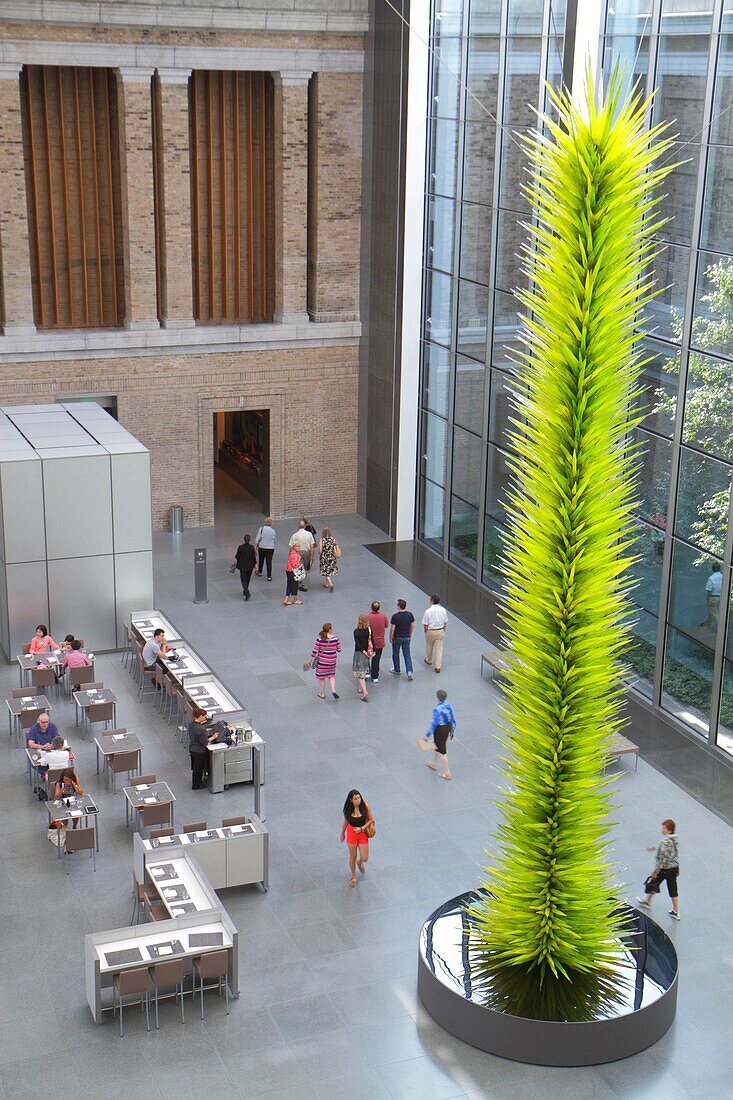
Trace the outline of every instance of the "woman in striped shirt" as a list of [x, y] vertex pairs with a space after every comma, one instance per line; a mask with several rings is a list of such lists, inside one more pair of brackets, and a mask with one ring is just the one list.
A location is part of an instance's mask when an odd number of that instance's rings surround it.
[[305, 664], [304, 668], [312, 668], [315, 661], [315, 674], [320, 683], [319, 697], [325, 700], [325, 685], [328, 680], [333, 698], [338, 701], [339, 697], [335, 689], [335, 678], [337, 655], [341, 650], [340, 639], [332, 633], [332, 624], [328, 622], [323, 624], [323, 628], [316, 639], [310, 659]]

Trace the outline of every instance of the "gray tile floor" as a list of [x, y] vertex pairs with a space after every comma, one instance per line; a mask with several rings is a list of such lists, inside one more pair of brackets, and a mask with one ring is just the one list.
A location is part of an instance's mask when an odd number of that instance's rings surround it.
[[[183, 1027], [171, 1005], [164, 1006], [160, 1033], [146, 1033], [143, 1020], [131, 1012], [123, 1041], [110, 1024], [95, 1028], [84, 1000], [82, 934], [128, 923], [131, 911], [131, 833], [125, 829], [122, 795], [106, 794], [94, 775], [94, 750], [74, 735], [72, 706], [62, 700], [53, 714], [78, 749], [80, 774], [100, 800], [101, 851], [96, 875], [81, 856], [67, 879], [44, 836], [45, 811], [28, 794], [20, 752], [5, 745], [4, 837], [0, 857], [0, 1097], [35, 1098], [55, 1093], [98, 1097], [242, 1098], [428, 1098], [639, 1097], [666, 1100], [733, 1097], [731, 998], [733, 991], [733, 950], [728, 932], [733, 862], [730, 828], [642, 761], [636, 774], [625, 765], [616, 786], [615, 853], [631, 896], [650, 868], [645, 844], [655, 842], [662, 817], [678, 820], [683, 852], [680, 925], [674, 925], [657, 901], [657, 916], [676, 942], [681, 958], [679, 1010], [672, 1031], [652, 1050], [620, 1063], [580, 1071], [528, 1067], [490, 1057], [458, 1042], [433, 1024], [415, 1001], [416, 941], [421, 921], [442, 901], [476, 883], [479, 864], [497, 818], [497, 693], [478, 673], [481, 638], [457, 621], [450, 626], [441, 681], [422, 665], [418, 642], [414, 683], [385, 674], [363, 706], [350, 676], [351, 634], [357, 613], [378, 597], [387, 611], [402, 594], [417, 615], [427, 598], [363, 547], [384, 535], [356, 516], [317, 517], [337, 531], [344, 550], [336, 593], [330, 596], [316, 582], [300, 607], [282, 607], [284, 554], [276, 551], [274, 583], [254, 578], [254, 598], [245, 605], [227, 563], [243, 529], [255, 532], [260, 517], [233, 499], [220, 506], [215, 529], [155, 536], [156, 600], [249, 708], [267, 744], [266, 808], [271, 836], [271, 890], [266, 896], [252, 888], [223, 892], [224, 903], [240, 929], [240, 997], [229, 1017], [211, 996], [204, 1024], [190, 1013]], [[205, 817], [209, 823], [253, 805], [250, 789], [237, 787], [219, 796], [190, 791], [186, 754], [147, 701], [140, 707], [117, 655], [99, 661], [100, 678], [119, 695], [119, 722], [142, 735], [145, 767], [169, 781], [178, 797], [177, 823]], [[341, 804], [349, 787], [358, 785], [374, 807], [378, 826], [367, 877], [349, 890], [345, 848], [338, 843]], [[454, 782], [443, 783], [425, 767], [413, 741], [425, 728], [438, 682], [448, 689], [461, 723], [451, 753]], [[344, 641], [339, 703], [319, 701], [312, 674], [301, 672], [317, 630], [329, 618]], [[192, 604], [192, 550], [200, 545], [209, 551], [209, 605]], [[17, 669], [0, 669], [0, 690], [17, 686]], [[276, 524], [283, 544], [295, 524]]]

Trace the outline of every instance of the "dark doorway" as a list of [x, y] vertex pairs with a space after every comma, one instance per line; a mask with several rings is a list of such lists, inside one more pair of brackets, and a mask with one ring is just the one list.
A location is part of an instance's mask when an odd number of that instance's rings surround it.
[[248, 410], [213, 413], [214, 449], [215, 465], [241, 487], [248, 496], [259, 502], [263, 515], [268, 515], [270, 506], [270, 419], [269, 410]]

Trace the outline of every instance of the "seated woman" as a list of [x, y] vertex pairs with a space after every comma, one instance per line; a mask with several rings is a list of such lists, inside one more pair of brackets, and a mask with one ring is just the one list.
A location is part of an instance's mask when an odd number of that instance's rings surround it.
[[73, 768], [74, 767], [66, 767], [57, 781], [54, 790], [54, 799], [56, 801], [74, 796], [81, 797], [84, 792], [81, 784]]
[[55, 642], [49, 634], [46, 624], [39, 624], [36, 629], [35, 634], [30, 643], [30, 654], [36, 655], [45, 653], [50, 650], [52, 651], [58, 648]]

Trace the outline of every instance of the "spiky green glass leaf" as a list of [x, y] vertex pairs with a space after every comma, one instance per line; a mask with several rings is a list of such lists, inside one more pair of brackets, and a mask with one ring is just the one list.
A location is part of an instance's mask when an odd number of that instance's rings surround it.
[[557, 119], [545, 118], [545, 132], [525, 141], [532, 167], [529, 195], [535, 216], [524, 255], [531, 287], [518, 295], [526, 309], [514, 427], [511, 434], [513, 487], [508, 500], [509, 527], [504, 549], [505, 645], [512, 658], [503, 712], [508, 790], [503, 802], [496, 863], [486, 868], [483, 900], [471, 908], [472, 949], [489, 969], [518, 968], [536, 973], [537, 986], [608, 969], [618, 953], [619, 916], [613, 914], [616, 885], [608, 851], [609, 795], [604, 766], [610, 740], [621, 729], [619, 664], [628, 641], [627, 612], [635, 456], [628, 444], [631, 406], [640, 373], [633, 328], [640, 308], [655, 292], [644, 274], [657, 248], [656, 190], [667, 170], [653, 164], [670, 143], [644, 127], [648, 104], [622, 96], [622, 79], [615, 73], [603, 103], [597, 101], [589, 78], [584, 112], [565, 94], [553, 95]]

